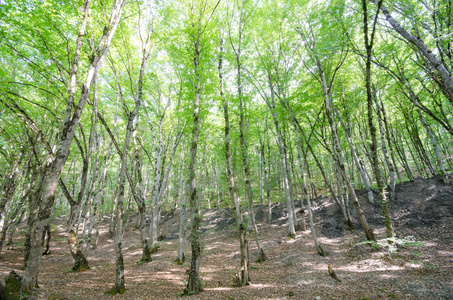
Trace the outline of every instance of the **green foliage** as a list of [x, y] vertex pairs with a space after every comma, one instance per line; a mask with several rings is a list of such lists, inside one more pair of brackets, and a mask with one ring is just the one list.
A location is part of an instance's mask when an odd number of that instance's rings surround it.
[[417, 241], [413, 236], [408, 236], [403, 238], [387, 238], [376, 241], [377, 242], [371, 241], [366, 241], [358, 243], [355, 245], [369, 244], [374, 250], [385, 249], [390, 253], [396, 253], [399, 247], [413, 247], [420, 248], [426, 246], [426, 242], [421, 241]]

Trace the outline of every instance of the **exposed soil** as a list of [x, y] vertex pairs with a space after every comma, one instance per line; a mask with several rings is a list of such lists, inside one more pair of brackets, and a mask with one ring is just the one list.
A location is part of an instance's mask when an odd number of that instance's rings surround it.
[[[254, 236], [250, 236], [251, 260], [251, 286], [237, 288], [233, 287], [233, 278], [240, 266], [239, 245], [234, 229], [233, 211], [227, 208], [205, 210], [202, 225], [204, 244], [201, 265], [201, 276], [204, 282], [204, 291], [198, 295], [190, 296], [190, 299], [423, 299], [453, 299], [453, 185], [444, 185], [440, 178], [418, 179], [397, 185], [395, 202], [389, 203], [397, 236], [401, 241], [397, 242], [397, 251], [391, 251], [387, 245], [379, 247], [364, 243], [365, 238], [358, 222], [354, 224], [355, 230], [351, 233], [342, 223], [341, 213], [327, 197], [319, 197], [313, 201], [316, 232], [320, 241], [331, 254], [323, 258], [317, 254], [309, 230], [297, 233], [296, 239], [287, 238], [287, 215], [284, 203], [273, 204], [272, 224], [267, 224], [267, 206], [255, 206], [261, 242], [267, 257], [264, 263], [252, 262], [258, 257]], [[153, 261], [146, 264], [137, 264], [141, 257], [141, 249], [138, 231], [133, 229], [135, 218], [131, 216], [125, 230], [123, 248], [124, 252], [126, 291], [124, 295], [109, 296], [104, 293], [114, 284], [115, 269], [113, 239], [108, 237], [109, 219], [104, 220], [97, 249], [90, 252], [89, 261], [91, 269], [82, 273], [70, 273], [73, 262], [65, 237], [65, 216], [52, 220], [51, 254], [43, 257], [39, 280], [40, 288], [34, 298], [47, 299], [177, 299], [185, 287], [190, 260], [189, 238], [185, 238], [186, 262], [182, 267], [175, 264], [179, 215], [167, 213], [162, 215], [162, 233], [166, 236], [157, 253], [152, 255]], [[15, 244], [3, 252], [0, 259], [0, 275], [5, 276], [13, 269], [20, 275], [23, 262], [24, 224], [16, 235]], [[365, 191], [358, 191], [367, 219], [379, 239], [385, 238], [383, 219], [378, 201], [374, 205], [368, 204]], [[342, 283], [338, 282], [329, 276], [327, 269], [329, 263]], [[357, 219], [351, 204], [351, 213]]]

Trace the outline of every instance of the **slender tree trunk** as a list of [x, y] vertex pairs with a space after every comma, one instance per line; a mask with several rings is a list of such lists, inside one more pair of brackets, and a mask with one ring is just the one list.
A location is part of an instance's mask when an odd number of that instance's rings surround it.
[[21, 291], [27, 291], [37, 286], [38, 275], [41, 262], [42, 246], [41, 242], [47, 225], [55, 198], [56, 189], [58, 184], [63, 167], [69, 154], [69, 150], [85, 104], [88, 99], [89, 94], [93, 81], [97, 76], [98, 72], [107, 53], [112, 39], [120, 19], [125, 0], [116, 0], [113, 5], [109, 22], [110, 26], [106, 26], [88, 70], [86, 79], [83, 85], [79, 101], [74, 112], [72, 112], [77, 70], [82, 38], [85, 34], [85, 30], [89, 13], [90, 0], [86, 0], [84, 4], [84, 8], [83, 12], [84, 16], [77, 40], [73, 66], [76, 69], [72, 71], [68, 102], [64, 120], [64, 128], [60, 136], [58, 149], [50, 165], [50, 167], [43, 178], [45, 182], [40, 196], [38, 217], [31, 230], [31, 243], [30, 254], [25, 272], [21, 282]]
[[341, 118], [336, 108], [332, 107], [332, 109], [335, 113], [342, 126], [344, 131], [355, 163], [357, 167], [357, 169], [360, 174], [363, 181], [368, 194], [368, 200], [372, 205], [374, 202], [373, 194], [371, 188], [371, 187], [365, 172], [364, 167], [361, 162], [361, 160], [358, 156], [354, 145], [352, 140], [349, 135], [349, 131], [348, 129]]
[[291, 201], [290, 188], [288, 179], [287, 168], [286, 154], [285, 147], [276, 113], [275, 101], [274, 90], [272, 81], [270, 73], [268, 75], [268, 81], [270, 89], [271, 95], [271, 103], [268, 99], [266, 102], [271, 112], [275, 125], [277, 134], [278, 144], [280, 152], [281, 166], [282, 170], [285, 196], [287, 206], [288, 214], [288, 236], [295, 239], [295, 226], [293, 209]]
[[199, 116], [201, 88], [201, 79], [199, 67], [200, 49], [201, 28], [198, 28], [196, 39], [194, 33], [194, 71], [196, 83], [195, 90], [195, 97], [193, 101], [193, 127], [190, 151], [189, 170], [189, 182], [190, 186], [189, 193], [190, 194], [189, 201], [191, 216], [191, 228], [190, 235], [192, 255], [191, 260], [191, 265], [187, 275], [189, 275], [187, 285], [184, 294], [188, 295], [197, 294], [203, 290], [199, 272], [201, 254], [200, 237], [199, 226], [202, 218], [198, 212], [196, 178], [196, 163], [198, 142], [200, 130], [200, 123]]
[[397, 167], [395, 156], [391, 140], [390, 132], [388, 123], [387, 118], [383, 104], [382, 100], [381, 102], [381, 108], [382, 116], [384, 124], [386, 140], [390, 151], [393, 165], [394, 165], [396, 174], [399, 181], [403, 180], [402, 179]]
[[112, 149], [112, 142], [109, 143], [107, 154], [105, 158], [105, 163], [99, 182], [97, 189], [97, 193], [94, 202], [93, 211], [91, 217], [90, 224], [88, 230], [86, 245], [85, 249], [85, 253], [84, 254], [87, 258], [90, 250], [92, 239], [92, 231], [94, 227], [98, 211], [99, 205], [103, 196], [103, 187], [105, 180], [108, 165]]
[[[378, 119], [378, 122], [380, 130], [382, 148], [385, 160], [389, 170], [390, 182], [390, 187], [389, 185], [390, 193], [390, 201], [394, 201], [395, 197], [395, 181], [394, 168], [389, 158], [385, 138], [385, 132], [382, 120], [381, 113], [381, 108], [378, 101], [377, 96], [376, 90], [374, 88], [374, 97]], [[393, 238], [395, 234], [388, 206], [388, 201], [386, 196], [385, 189], [382, 189], [381, 198], [381, 204], [384, 216], [384, 222], [386, 226], [386, 232], [388, 238]]]
[[20, 181], [20, 177], [21, 173], [19, 171], [19, 167], [22, 162], [24, 155], [22, 151], [19, 158], [18, 158], [7, 172], [8, 172], [4, 181], [2, 182], [0, 198], [0, 223], [3, 219], [3, 213], [5, 208], [14, 195], [19, 181]]
[[[293, 112], [290, 104], [287, 98], [284, 97], [285, 102], [285, 106], [289, 112], [294, 127], [298, 157], [298, 161], [301, 172], [302, 181], [303, 185], [303, 191], [302, 200], [305, 196], [306, 201], [309, 219], [309, 223], [314, 243], [317, 250], [318, 254], [325, 257], [328, 253], [324, 250], [322, 246], [319, 242], [317, 238], [314, 226], [309, 189], [307, 185], [304, 167], [302, 159], [303, 154], [301, 145], [300, 140], [299, 132], [297, 124], [298, 124], [297, 120]], [[303, 211], [303, 203], [301, 203], [302, 209]], [[303, 158], [306, 160], [306, 157]]]
[[162, 185], [163, 175], [164, 177], [163, 171], [166, 159], [166, 155], [163, 143], [163, 123], [165, 115], [165, 110], [159, 117], [159, 142], [157, 147], [156, 145], [155, 173], [153, 189], [152, 208], [152, 217], [150, 227], [151, 246], [154, 247], [157, 241], [159, 235], [159, 231], [158, 226], [160, 213], [161, 199], [160, 194]]
[[74, 272], [82, 272], [89, 269], [89, 264], [79, 246], [78, 236], [77, 235], [79, 226], [79, 222], [83, 209], [82, 201], [84, 198], [85, 190], [87, 185], [90, 161], [95, 139], [95, 134], [97, 123], [97, 118], [96, 114], [97, 108], [96, 91], [96, 87], [94, 88], [93, 97], [94, 109], [91, 120], [92, 124], [90, 132], [89, 143], [88, 148], [86, 153], [84, 153], [83, 149], [79, 142], [77, 143], [83, 159], [83, 167], [80, 179], [80, 188], [76, 198], [72, 196], [66, 187], [62, 179], [60, 177], [60, 186], [71, 207], [70, 212], [70, 216], [68, 224], [68, 244], [74, 260], [74, 265], [71, 270]]
[[17, 227], [21, 221], [24, 217], [26, 213], [26, 209], [25, 208], [21, 210], [21, 214], [19, 216], [16, 220], [12, 225], [9, 234], [9, 236], [7, 245], [13, 245], [13, 237], [16, 232]]
[[[436, 138], [433, 133], [429, 125], [426, 121], [424, 117], [419, 108], [417, 108], [417, 113], [421, 122], [425, 128], [426, 130], [432, 145], [435, 151], [435, 153], [439, 168], [443, 177], [443, 180], [446, 185], [449, 181], [442, 159], [437, 142]], [[418, 107], [418, 98], [407, 81], [403, 81], [403, 82], [408, 90], [411, 98], [414, 104], [414, 105]]]
[[267, 221], [270, 223], [271, 221], [271, 210], [270, 191], [270, 184], [269, 179], [270, 175], [268, 173], [268, 168], [266, 164], [265, 147], [265, 141], [262, 140], [261, 135], [260, 136], [260, 152], [262, 165], [263, 175], [263, 179], [266, 190], [268, 215]]
[[301, 129], [299, 124], [298, 126], [300, 130], [300, 131], [304, 137], [305, 142], [307, 145], [308, 149], [312, 155], [319, 169], [324, 180], [325, 184], [327, 188], [330, 192], [334, 201], [338, 206], [343, 215], [344, 219], [344, 223], [348, 226], [348, 228], [352, 230], [353, 229], [352, 220], [348, 214], [346, 208], [338, 199], [327, 176], [321, 163], [318, 158], [309, 142], [305, 136], [303, 131]]
[[118, 184], [118, 190], [115, 198], [116, 208], [115, 216], [116, 218], [116, 228], [114, 246], [115, 244], [115, 255], [116, 267], [115, 286], [107, 293], [114, 294], [122, 294], [125, 292], [124, 269], [124, 263], [122, 251], [122, 239], [124, 228], [123, 229], [124, 215], [124, 199], [127, 171], [127, 158], [133, 130], [134, 126], [141, 104], [141, 97], [137, 97], [134, 110], [129, 114], [122, 154], [121, 155], [121, 163]]
[[[272, 219], [272, 210], [270, 194], [271, 190], [271, 176], [272, 178], [271, 171], [271, 155], [269, 139], [267, 135], [265, 135], [265, 142], [267, 143], [268, 163], [267, 173], [266, 190], [268, 209], [268, 223], [271, 223]], [[265, 121], [266, 126], [265, 129], [265, 133], [267, 133], [267, 118]]]
[[183, 189], [181, 193], [182, 199], [180, 208], [180, 212], [178, 242], [178, 246], [177, 257], [175, 262], [179, 265], [181, 265], [185, 262], [184, 247], [185, 224], [186, 218], [185, 220], [185, 215], [187, 204], [188, 192], [189, 186], [189, 182], [185, 183]]
[[378, 6], [378, 11], [377, 11], [371, 33], [371, 37], [368, 36], [368, 13], [366, 0], [362, 0], [363, 17], [364, 35], [364, 41], [366, 49], [366, 59], [365, 63], [366, 67], [365, 72], [365, 81], [367, 100], [367, 109], [368, 123], [369, 131], [371, 136], [370, 153], [372, 169], [380, 191], [381, 196], [383, 194], [384, 184], [379, 166], [378, 155], [377, 151], [378, 147], [376, 128], [373, 121], [373, 95], [371, 85], [371, 67], [372, 49], [374, 41], [375, 27], [379, 10], [382, 4], [382, 0], [379, 1]]
[[263, 191], [264, 189], [264, 179], [263, 168], [264, 164], [263, 161], [264, 159], [261, 151], [257, 151], [257, 154], [259, 158], [259, 165], [258, 170], [259, 178], [260, 196], [260, 203], [261, 207], [263, 205], [264, 195]]
[[330, 106], [331, 101], [330, 97], [322, 69], [318, 62], [318, 70], [320, 75], [321, 83], [324, 95], [325, 101], [325, 106], [326, 112], [333, 137], [334, 142], [334, 146], [336, 150], [335, 159], [337, 164], [339, 168], [340, 173], [347, 186], [357, 212], [360, 221], [363, 229], [368, 240], [373, 241], [377, 241], [371, 228], [368, 224], [358, 199], [347, 174], [344, 165], [341, 147], [338, 137], [336, 127], [334, 123], [332, 114]]
[[259, 255], [258, 261], [265, 261], [265, 255], [260, 243], [259, 234], [255, 219], [253, 198], [252, 194], [251, 179], [250, 168], [248, 156], [248, 143], [245, 135], [246, 131], [243, 94], [242, 89], [242, 79], [241, 50], [242, 32], [244, 24], [243, 21], [244, 2], [243, 0], [240, 15], [240, 19], [239, 40], [237, 48], [235, 52], [236, 56], [237, 78], [237, 86], [239, 102], [240, 114], [239, 118], [240, 140], [243, 169], [245, 178], [246, 197], [248, 201], [250, 221], [254, 232]]
[[133, 138], [134, 145], [135, 149], [135, 154], [134, 152], [136, 167], [136, 172], [138, 184], [137, 194], [137, 198], [134, 197], [138, 208], [138, 223], [137, 229], [139, 229], [140, 235], [140, 239], [142, 247], [142, 257], [140, 263], [152, 262], [151, 253], [146, 235], [146, 224], [145, 220], [146, 216], [146, 208], [145, 201], [146, 193], [143, 182], [141, 171], [142, 166], [138, 148], [135, 136], [136, 136], [136, 131], [134, 131]]
[[[8, 219], [6, 218], [3, 220], [5, 221], [1, 230], [0, 245], [0, 254], [2, 250], [6, 239], [7, 232], [10, 226], [10, 225], [15, 224], [16, 226], [12, 227], [16, 227], [21, 218], [24, 212], [25, 211], [21, 209], [25, 201], [26, 197], [25, 194], [11, 213]], [[19, 213], [20, 211], [21, 213], [16, 221], [15, 220]], [[12, 238], [9, 239], [12, 240]]]
[[410, 181], [414, 181], [414, 176], [412, 172], [412, 170], [408, 162], [406, 153], [405, 152], [404, 145], [401, 145], [400, 141], [397, 140], [395, 134], [394, 135], [394, 130], [390, 129], [390, 133], [391, 139], [398, 155], [401, 161], [401, 165], [402, 165]]
[[227, 174], [229, 190], [235, 209], [235, 216], [239, 239], [240, 247], [241, 263], [239, 275], [236, 275], [235, 282], [235, 286], [242, 286], [249, 285], [250, 281], [249, 272], [249, 266], [248, 243], [246, 226], [243, 221], [238, 198], [237, 197], [236, 187], [235, 183], [230, 150], [230, 129], [228, 103], [224, 94], [224, 86], [222, 70], [223, 54], [223, 40], [220, 36], [219, 66], [220, 92], [222, 98], [225, 124], [225, 154], [227, 165]]

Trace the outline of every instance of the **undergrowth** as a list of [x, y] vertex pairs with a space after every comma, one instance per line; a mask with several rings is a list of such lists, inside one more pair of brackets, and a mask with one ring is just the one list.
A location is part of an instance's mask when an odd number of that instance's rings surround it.
[[396, 253], [398, 251], [398, 247], [422, 247], [426, 246], [426, 242], [421, 241], [417, 241], [414, 236], [406, 236], [408, 237], [398, 238], [395, 237], [382, 239], [375, 241], [366, 241], [358, 243], [355, 245], [368, 244], [373, 248], [377, 250], [384, 249], [390, 254]]

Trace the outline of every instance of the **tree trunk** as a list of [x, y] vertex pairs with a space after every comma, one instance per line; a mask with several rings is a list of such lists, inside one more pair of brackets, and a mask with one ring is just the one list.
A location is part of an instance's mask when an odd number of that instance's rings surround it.
[[26, 213], [26, 209], [24, 208], [19, 216], [16, 220], [12, 225], [10, 231], [7, 245], [13, 245], [13, 237], [16, 232], [17, 227], [23, 218]]
[[336, 108], [332, 107], [332, 109], [335, 113], [342, 126], [344, 131], [355, 163], [357, 167], [357, 169], [360, 174], [363, 181], [368, 194], [368, 201], [373, 205], [374, 201], [372, 190], [364, 169], [366, 167], [361, 163], [361, 159], [358, 156], [354, 145], [349, 135], [349, 131], [340, 116]]
[[[302, 153], [302, 149], [300, 141], [298, 126], [297, 125], [298, 123], [287, 98], [283, 97], [285, 101], [285, 106], [289, 112], [294, 127], [298, 157], [298, 161], [301, 172], [302, 181], [303, 185], [303, 191], [302, 200], [305, 196], [306, 201], [309, 219], [309, 223], [313, 240], [316, 248], [319, 255], [324, 256], [328, 254], [323, 248], [319, 242], [317, 238], [314, 226], [309, 189], [307, 185], [304, 167], [302, 159], [303, 154]], [[303, 205], [301, 205], [302, 209], [303, 211]], [[306, 160], [306, 157], [303, 158]]]
[[240, 271], [235, 280], [235, 286], [242, 286], [249, 285], [250, 281], [249, 272], [249, 266], [248, 243], [246, 227], [243, 221], [242, 214], [240, 208], [239, 201], [237, 197], [236, 187], [235, 183], [230, 150], [230, 129], [228, 103], [224, 94], [224, 86], [222, 70], [223, 54], [223, 38], [220, 36], [219, 66], [218, 65], [220, 84], [220, 92], [223, 104], [223, 108], [225, 123], [224, 137], [225, 139], [225, 154], [227, 165], [227, 176], [230, 195], [233, 201], [235, 212], [235, 216], [239, 239], [241, 260]]
[[[374, 97], [378, 119], [378, 122], [380, 130], [382, 148], [385, 160], [389, 170], [390, 182], [390, 187], [389, 185], [390, 193], [390, 201], [394, 201], [395, 197], [395, 178], [393, 165], [390, 160], [388, 155], [385, 138], [385, 133], [381, 115], [381, 108], [378, 101], [377, 96], [376, 90], [374, 88]], [[388, 206], [388, 201], [386, 195], [384, 187], [381, 192], [381, 204], [384, 216], [384, 221], [386, 228], [387, 238], [393, 238], [395, 234]]]
[[[103, 187], [105, 180], [108, 165], [111, 153], [112, 147], [112, 142], [109, 143], [107, 154], [105, 158], [105, 163], [97, 189], [97, 193], [95, 198], [93, 210], [91, 217], [90, 224], [88, 230], [87, 239], [85, 248], [85, 252], [84, 254], [87, 258], [90, 250], [92, 238], [92, 231], [94, 227], [96, 221], [96, 217], [99, 205], [103, 196]], [[99, 215], [102, 216], [102, 214]]]
[[373, 241], [377, 241], [371, 228], [368, 224], [358, 199], [347, 174], [345, 168], [343, 160], [342, 152], [335, 124], [334, 123], [332, 114], [330, 106], [331, 101], [330, 97], [322, 69], [320, 64], [318, 61], [318, 70], [320, 75], [321, 83], [324, 95], [326, 114], [330, 125], [336, 151], [334, 156], [337, 164], [339, 168], [340, 173], [347, 186], [357, 212], [360, 221], [363, 229], [368, 240]]
[[237, 48], [235, 52], [236, 57], [237, 77], [237, 87], [239, 102], [240, 114], [239, 118], [240, 140], [243, 169], [245, 178], [246, 197], [248, 201], [249, 211], [249, 216], [254, 233], [259, 255], [258, 261], [265, 261], [265, 256], [260, 243], [259, 234], [255, 219], [253, 198], [252, 193], [251, 180], [250, 167], [248, 157], [248, 143], [245, 135], [246, 131], [243, 94], [242, 89], [242, 78], [241, 51], [242, 31], [244, 27], [243, 18], [244, 7], [245, 1], [243, 1], [240, 13], [240, 18], [239, 22], [240, 26], [239, 33], [239, 39]]
[[191, 265], [188, 271], [188, 280], [184, 294], [189, 295], [197, 294], [203, 290], [199, 272], [201, 254], [200, 237], [199, 227], [201, 219], [201, 217], [198, 212], [196, 178], [196, 165], [197, 151], [200, 128], [199, 112], [201, 89], [201, 77], [199, 68], [200, 44], [200, 39], [202, 32], [201, 28], [198, 28], [196, 40], [194, 37], [194, 71], [196, 83], [195, 90], [195, 97], [193, 101], [193, 125], [191, 145], [190, 149], [189, 172], [189, 182], [190, 186], [189, 193], [190, 194], [189, 201], [191, 216], [191, 228], [190, 235], [192, 255], [191, 260]]
[[279, 149], [282, 168], [283, 180], [286, 201], [288, 213], [288, 236], [295, 239], [295, 228], [293, 208], [291, 201], [290, 188], [288, 180], [287, 167], [286, 154], [285, 147], [278, 121], [276, 113], [274, 90], [272, 80], [270, 73], [268, 75], [268, 83], [270, 88], [271, 98], [271, 103], [268, 99], [266, 102], [271, 112], [274, 122], [276, 129]]
[[75, 94], [76, 78], [79, 54], [83, 37], [85, 34], [85, 28], [87, 23], [90, 0], [86, 0], [84, 4], [84, 15], [81, 28], [77, 39], [73, 67], [71, 78], [71, 86], [69, 92], [68, 104], [64, 120], [64, 128], [60, 136], [58, 149], [50, 165], [50, 167], [43, 178], [44, 182], [39, 203], [39, 210], [38, 217], [31, 230], [31, 243], [30, 254], [24, 274], [21, 283], [21, 290], [26, 291], [36, 287], [42, 254], [42, 246], [41, 242], [47, 225], [55, 198], [56, 189], [60, 178], [61, 173], [69, 153], [70, 147], [85, 104], [88, 99], [89, 93], [94, 79], [96, 78], [103, 61], [107, 53], [112, 39], [120, 19], [125, 0], [116, 0], [112, 8], [109, 24], [105, 28], [87, 72], [87, 76], [82, 88], [80, 99], [73, 113], [73, 98]]
[[188, 192], [189, 184], [188, 182], [183, 184], [184, 185], [183, 189], [181, 193], [182, 198], [182, 202], [180, 208], [180, 213], [178, 241], [178, 246], [177, 257], [175, 262], [179, 265], [181, 265], [185, 262], [184, 247], [185, 224], [185, 215], [187, 204]]

